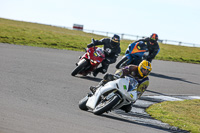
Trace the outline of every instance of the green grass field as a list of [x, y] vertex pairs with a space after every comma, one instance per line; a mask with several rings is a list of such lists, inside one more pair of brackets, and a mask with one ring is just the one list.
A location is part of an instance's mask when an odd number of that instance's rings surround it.
[[[87, 33], [81, 31], [71, 30], [65, 28], [61, 28], [53, 26], [47, 25], [17, 21], [16, 21], [0, 18], [0, 42], [5, 43], [34, 46], [40, 47], [44, 47], [62, 49], [75, 50], [79, 51], [83, 51], [87, 44], [91, 43], [91, 38], [98, 39], [105, 37], [106, 36], [103, 36]], [[192, 63], [196, 63], [200, 64], [200, 48], [170, 45], [159, 43], [161, 49], [159, 53], [156, 57], [156, 59], [161, 60], [165, 60], [183, 62]], [[124, 54], [126, 49], [129, 44], [133, 42], [133, 40], [122, 40], [121, 43], [122, 54]]]
[[[83, 51], [86, 46], [91, 42], [91, 38], [98, 39], [105, 37], [103, 36], [87, 33], [81, 31], [71, 30], [63, 28], [47, 25], [43, 25], [41, 24], [16, 21], [0, 18], [0, 42], [5, 43], [21, 45], [25, 45], [39, 47], [44, 47], [70, 50]], [[153, 105], [146, 111], [153, 117], [185, 130], [191, 131], [193, 133], [200, 133], [200, 100], [188, 100], [186, 101], [182, 101], [177, 104], [177, 102], [168, 102], [160, 103]], [[200, 48], [193, 47], [189, 47], [170, 45], [159, 43], [161, 49], [159, 53], [156, 57], [156, 59], [161, 60], [165, 60], [181, 62], [194, 63], [200, 64]], [[122, 54], [124, 54], [127, 47], [134, 40], [122, 40], [121, 43]]]

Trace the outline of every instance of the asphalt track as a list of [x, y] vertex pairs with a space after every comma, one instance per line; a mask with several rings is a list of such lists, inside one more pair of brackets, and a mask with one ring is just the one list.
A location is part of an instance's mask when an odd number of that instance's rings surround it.
[[[91, 85], [97, 85], [103, 76], [102, 74], [98, 74], [97, 78], [80, 76], [72, 77], [71, 72], [74, 68], [79, 56], [83, 54], [83, 52], [77, 52], [73, 51], [34, 47], [5, 44], [0, 44], [0, 125], [0, 133], [128, 133], [132, 132], [159, 133], [172, 132], [172, 130], [163, 128], [159, 126], [153, 125], [146, 122], [141, 122], [144, 116], [136, 115], [132, 113], [122, 114], [130, 118], [133, 114], [138, 120], [126, 118], [114, 112], [98, 116], [94, 115], [90, 112], [82, 111], [78, 108], [78, 101], [89, 91], [88, 87]], [[200, 71], [200, 64], [192, 64], [163, 61], [153, 60], [152, 64], [153, 68], [150, 78], [150, 85], [147, 91], [144, 93], [143, 98], [154, 96], [177, 97], [200, 96], [200, 85], [199, 81]], [[109, 67], [108, 73], [113, 73], [115, 70], [115, 63]], [[138, 103], [138, 106], [144, 103]], [[150, 121], [154, 121], [152, 118]]]

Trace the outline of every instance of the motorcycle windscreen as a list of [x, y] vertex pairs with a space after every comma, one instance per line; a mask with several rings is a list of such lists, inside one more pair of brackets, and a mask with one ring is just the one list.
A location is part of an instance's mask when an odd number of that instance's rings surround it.
[[105, 55], [102, 49], [101, 48], [97, 48], [96, 51], [97, 56], [102, 57], [100, 58], [105, 58]]
[[129, 92], [137, 89], [137, 87], [138, 83], [136, 79], [130, 78], [129, 79], [129, 86], [127, 91]]

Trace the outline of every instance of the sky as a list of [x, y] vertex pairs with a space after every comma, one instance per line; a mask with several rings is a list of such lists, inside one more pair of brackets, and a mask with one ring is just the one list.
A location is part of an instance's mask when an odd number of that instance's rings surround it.
[[67, 27], [71, 27], [75, 24], [79, 24], [84, 25], [84, 29], [102, 31], [115, 33], [120, 34], [126, 34], [144, 36], [149, 36], [153, 33], [157, 33], [160, 40], [169, 40], [180, 41], [182, 42], [200, 44], [200, 0], [0, 0], [1, 2], [0, 14], [0, 18], [4, 18], [23, 21], [46, 24], [51, 25]]

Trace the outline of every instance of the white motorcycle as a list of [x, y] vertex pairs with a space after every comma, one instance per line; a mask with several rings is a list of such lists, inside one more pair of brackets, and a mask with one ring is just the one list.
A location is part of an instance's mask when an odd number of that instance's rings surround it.
[[93, 95], [91, 94], [89, 94], [81, 100], [79, 102], [79, 108], [86, 111], [88, 110], [92, 110], [92, 112], [96, 115], [100, 115], [106, 112], [121, 108], [122, 106], [127, 105], [137, 100], [137, 88], [138, 84], [137, 80], [131, 77], [125, 76], [125, 78], [120, 78], [113, 81], [111, 81], [107, 83], [103, 86], [100, 86]]

